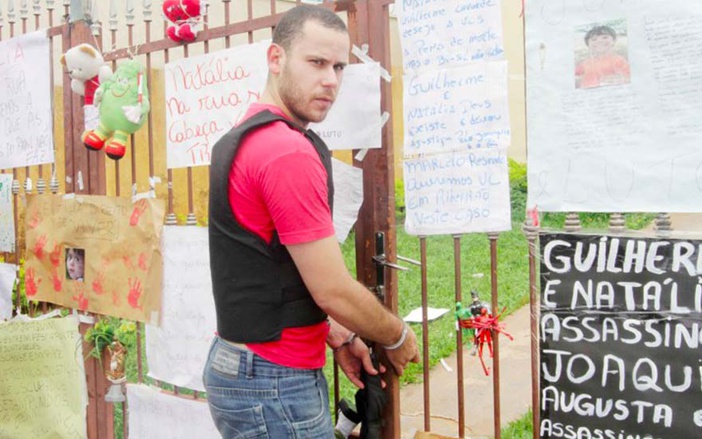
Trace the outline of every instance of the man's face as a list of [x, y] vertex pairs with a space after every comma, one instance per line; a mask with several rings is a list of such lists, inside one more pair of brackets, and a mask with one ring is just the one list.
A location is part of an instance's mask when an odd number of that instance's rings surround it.
[[612, 49], [615, 42], [611, 35], [607, 34], [601, 34], [599, 35], [594, 35], [590, 38], [588, 42], [588, 46], [591, 52], [595, 55], [600, 55], [609, 53]]
[[314, 21], [307, 21], [304, 26], [302, 34], [293, 40], [290, 49], [286, 51], [281, 62], [281, 69], [278, 80], [278, 93], [283, 104], [296, 122], [304, 126], [311, 122], [321, 122], [326, 116], [336, 98], [342, 80], [344, 67], [348, 64], [350, 44], [348, 34], [327, 28]]

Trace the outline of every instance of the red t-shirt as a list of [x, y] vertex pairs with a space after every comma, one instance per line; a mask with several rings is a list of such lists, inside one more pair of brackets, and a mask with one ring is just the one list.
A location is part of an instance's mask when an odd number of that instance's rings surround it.
[[[335, 234], [328, 202], [327, 173], [313, 145], [298, 131], [291, 128], [283, 122], [274, 122], [249, 134], [243, 139], [229, 174], [229, 201], [236, 219], [243, 227], [270, 242], [275, 230], [283, 246], [315, 241]], [[267, 360], [288, 367], [311, 369], [323, 367], [326, 359], [326, 348], [325, 341], [329, 330], [326, 322], [309, 326], [283, 329], [280, 341], [246, 344], [252, 351]], [[252, 104], [245, 115], [245, 119], [265, 109], [285, 117], [284, 113], [274, 105]]]
[[614, 54], [586, 59], [576, 66], [575, 76], [581, 77], [579, 88], [588, 88], [597, 87], [602, 85], [628, 83], [630, 76], [630, 68], [626, 59], [619, 55]]

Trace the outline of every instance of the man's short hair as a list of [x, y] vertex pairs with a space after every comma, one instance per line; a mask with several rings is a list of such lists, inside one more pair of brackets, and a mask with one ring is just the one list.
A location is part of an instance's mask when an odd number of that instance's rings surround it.
[[584, 37], [584, 41], [586, 45], [589, 45], [589, 41], [591, 37], [601, 35], [608, 35], [612, 37], [612, 39], [616, 41], [617, 36], [615, 31], [611, 27], [604, 25], [598, 25], [589, 30]]
[[328, 9], [317, 6], [302, 4], [291, 9], [283, 14], [273, 33], [272, 42], [282, 47], [286, 50], [289, 50], [293, 42], [302, 32], [304, 25], [307, 21], [316, 21], [324, 27], [346, 33], [348, 32], [346, 25], [335, 13]]

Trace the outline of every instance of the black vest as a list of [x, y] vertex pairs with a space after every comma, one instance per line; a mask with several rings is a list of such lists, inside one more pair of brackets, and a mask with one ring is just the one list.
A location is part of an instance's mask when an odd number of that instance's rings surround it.
[[229, 173], [240, 144], [246, 133], [276, 121], [283, 121], [293, 129], [300, 131], [314, 146], [327, 172], [328, 202], [332, 209], [333, 189], [331, 162], [331, 154], [322, 140], [314, 133], [299, 127], [291, 121], [267, 111], [262, 111], [237, 126], [219, 140], [212, 149], [210, 172], [209, 211], [209, 244], [211, 273], [217, 318], [217, 331], [222, 338], [234, 342], [248, 343], [279, 340], [283, 328], [306, 326], [318, 323], [326, 319], [326, 314], [315, 304], [285, 246], [280, 244], [278, 235], [275, 231], [272, 241], [269, 245], [257, 235], [243, 228], [234, 217], [229, 201]]

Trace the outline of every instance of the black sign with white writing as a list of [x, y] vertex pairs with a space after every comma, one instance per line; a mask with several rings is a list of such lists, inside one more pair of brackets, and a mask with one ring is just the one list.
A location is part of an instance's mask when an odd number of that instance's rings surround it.
[[540, 393], [540, 438], [602, 439], [657, 438], [663, 439], [701, 438], [702, 431], [702, 240], [689, 240], [544, 233], [541, 238]]

